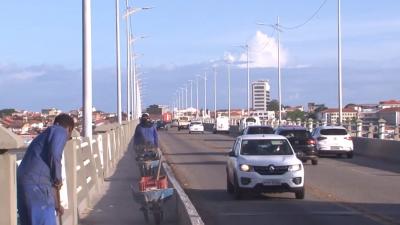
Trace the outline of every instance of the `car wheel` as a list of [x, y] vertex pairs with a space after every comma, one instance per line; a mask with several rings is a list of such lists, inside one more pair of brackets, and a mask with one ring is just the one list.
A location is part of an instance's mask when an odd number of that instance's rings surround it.
[[189, 131], [189, 135], [190, 134], [193, 132]]
[[337, 154], [336, 157], [338, 158], [342, 158], [342, 154]]
[[353, 159], [353, 151], [347, 153], [347, 158], [351, 159], [352, 157]]
[[318, 159], [313, 159], [311, 160], [312, 164], [313, 165], [317, 165], [318, 163]]
[[180, 127], [178, 127], [178, 131], [180, 131]]
[[296, 199], [304, 199], [305, 195], [305, 189], [303, 188], [300, 190], [295, 192], [295, 195]]
[[213, 130], [213, 134], [216, 134], [218, 132], [215, 130]]
[[201, 133], [204, 134], [204, 131]]
[[229, 194], [233, 194], [234, 192], [234, 187], [231, 182], [230, 183], [228, 172], [227, 175], [227, 191]]
[[236, 200], [240, 200], [242, 198], [243, 194], [241, 188], [239, 186], [238, 181], [235, 175], [234, 182], [233, 193]]

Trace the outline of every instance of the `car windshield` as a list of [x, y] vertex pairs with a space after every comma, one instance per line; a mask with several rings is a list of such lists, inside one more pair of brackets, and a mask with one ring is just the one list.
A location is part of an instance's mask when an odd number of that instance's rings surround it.
[[242, 142], [241, 151], [241, 155], [292, 155], [293, 153], [291, 148], [287, 141], [288, 140], [272, 140], [260, 139], [258, 140], [243, 140]]
[[203, 123], [199, 122], [191, 122], [191, 125], [201, 125]]
[[323, 129], [320, 131], [321, 135], [347, 135], [347, 131], [344, 129]]
[[248, 134], [273, 134], [273, 128], [269, 127], [249, 127], [247, 133]]
[[309, 139], [311, 138], [311, 134], [308, 131], [304, 130], [284, 130], [280, 132], [279, 131], [279, 135], [285, 136], [285, 137], [289, 139], [293, 139], [302, 140]]

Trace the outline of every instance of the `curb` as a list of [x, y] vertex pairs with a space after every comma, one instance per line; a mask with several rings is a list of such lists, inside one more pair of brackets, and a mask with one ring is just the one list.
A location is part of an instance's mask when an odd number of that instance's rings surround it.
[[[191, 225], [204, 225], [204, 223], [198, 212], [183, 189], [177, 180], [171, 168], [165, 160], [162, 164], [164, 170], [172, 185], [175, 189], [178, 194], [179, 198], [183, 205]], [[161, 149], [165, 149], [164, 145], [160, 143], [160, 145]]]

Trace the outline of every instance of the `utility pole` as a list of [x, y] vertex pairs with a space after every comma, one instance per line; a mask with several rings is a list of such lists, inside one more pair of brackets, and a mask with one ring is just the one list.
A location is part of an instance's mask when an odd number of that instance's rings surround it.
[[122, 125], [122, 99], [121, 80], [121, 73], [120, 54], [120, 15], [119, 4], [119, 0], [115, 0], [116, 20], [116, 55], [117, 83], [117, 113], [118, 123]]
[[185, 106], [186, 110], [188, 107], [188, 86], [189, 85], [185, 84]]
[[92, 81], [92, 60], [91, 29], [91, 0], [83, 0], [82, 5], [83, 13], [82, 11], [83, 39], [83, 83], [83, 115], [84, 121], [83, 126], [83, 130], [85, 137], [92, 138]]
[[338, 13], [338, 26], [337, 24], [338, 30], [338, 94], [339, 114], [339, 125], [342, 125], [342, 119], [343, 121], [342, 112], [343, 105], [342, 107], [342, 66], [341, 47], [341, 14], [340, 10], [341, 6], [340, 4], [340, 0], [337, 1]]

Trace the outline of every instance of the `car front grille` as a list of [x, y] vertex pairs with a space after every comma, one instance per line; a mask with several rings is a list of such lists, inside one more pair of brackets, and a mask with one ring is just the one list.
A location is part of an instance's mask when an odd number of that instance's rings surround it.
[[[267, 166], [254, 166], [254, 171], [262, 175], [281, 175], [287, 172], [289, 166], [278, 166], [271, 165]], [[270, 168], [273, 167], [274, 169]]]

